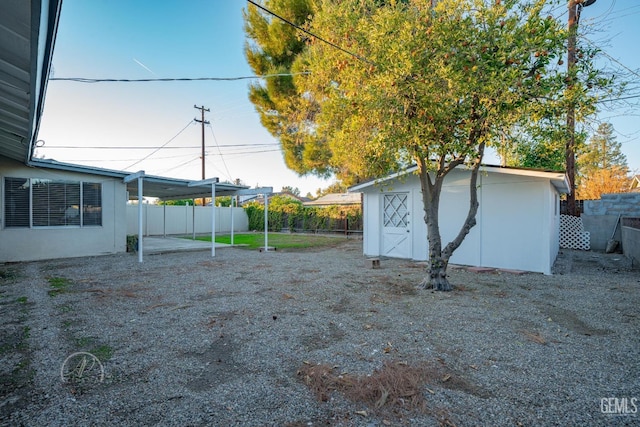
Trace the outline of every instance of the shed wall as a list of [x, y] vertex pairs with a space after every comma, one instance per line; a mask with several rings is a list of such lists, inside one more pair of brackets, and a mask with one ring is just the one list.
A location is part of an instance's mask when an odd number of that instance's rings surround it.
[[[476, 223], [449, 261], [456, 264], [530, 271], [549, 274], [558, 253], [559, 217], [559, 195], [548, 179], [533, 177], [483, 172], [478, 179], [478, 197], [480, 205], [476, 218]], [[381, 195], [385, 192], [409, 191], [412, 202], [412, 259], [419, 260], [428, 260], [428, 241], [419, 181], [417, 175], [410, 175], [399, 181], [390, 181], [383, 186], [372, 186], [364, 189], [364, 254], [368, 256], [380, 256], [381, 214]], [[440, 203], [440, 230], [444, 246], [457, 235], [467, 215], [469, 204], [469, 172], [456, 170], [448, 176], [443, 187]]]

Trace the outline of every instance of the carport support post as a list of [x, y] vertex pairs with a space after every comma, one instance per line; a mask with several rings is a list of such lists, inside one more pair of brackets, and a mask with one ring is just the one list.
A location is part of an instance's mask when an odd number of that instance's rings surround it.
[[215, 186], [215, 182], [211, 182], [212, 200], [211, 204], [212, 210], [212, 221], [211, 219], [212, 231], [211, 239], [212, 243], [211, 250], [212, 257], [215, 257], [215, 229], [216, 223], [215, 219], [216, 215], [215, 204], [215, 194], [216, 190]]
[[231, 196], [230, 210], [231, 214], [230, 222], [231, 226], [230, 237], [230, 243], [233, 247], [234, 241], [234, 202], [235, 197]]
[[265, 245], [264, 249], [266, 253], [268, 250], [268, 199], [269, 193], [265, 193], [264, 196], [264, 220], [265, 232], [264, 230]]
[[143, 233], [142, 229], [143, 225], [143, 179], [146, 173], [142, 170], [132, 174], [125, 176], [123, 180], [125, 184], [132, 182], [137, 179], [138, 183], [138, 190], [137, 188], [138, 196], [138, 259], [141, 264], [143, 261]]
[[138, 178], [138, 259], [139, 263], [143, 263], [143, 230], [142, 232], [143, 224], [143, 175]]
[[[190, 182], [186, 185], [189, 187], [202, 187], [211, 184], [211, 190], [212, 204], [211, 202], [212, 214], [211, 224], [212, 228], [211, 233], [211, 238], [212, 242], [211, 251], [212, 257], [215, 257], [215, 218], [216, 214], [215, 209], [215, 193], [216, 189], [215, 185], [220, 181], [217, 177], [215, 178], [211, 178], [206, 180]], [[194, 231], [195, 229], [195, 222], [194, 224]]]
[[192, 240], [195, 240], [196, 238], [196, 231], [195, 212], [196, 202], [195, 204], [195, 199], [192, 200], [193, 207], [192, 210]]

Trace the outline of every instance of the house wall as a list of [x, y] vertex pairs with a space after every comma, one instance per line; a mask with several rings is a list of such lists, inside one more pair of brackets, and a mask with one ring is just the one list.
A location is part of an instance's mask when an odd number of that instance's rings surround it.
[[[559, 198], [557, 192], [548, 179], [486, 172], [478, 176], [478, 197], [480, 205], [476, 218], [477, 224], [469, 232], [460, 246], [451, 257], [450, 262], [456, 264], [531, 271], [549, 274], [559, 250]], [[368, 256], [380, 256], [381, 215], [382, 209], [381, 201], [383, 192], [409, 191], [412, 202], [411, 210], [412, 222], [412, 259], [419, 260], [428, 260], [428, 241], [419, 181], [417, 175], [410, 175], [401, 181], [392, 181], [383, 187], [373, 186], [364, 189], [364, 253]], [[443, 186], [440, 204], [440, 229], [443, 246], [455, 238], [466, 218], [469, 204], [469, 172], [457, 170], [448, 175]]]
[[[28, 261], [46, 259], [100, 255], [126, 251], [126, 214], [125, 210], [126, 190], [122, 180], [100, 176], [28, 167], [20, 163], [0, 157], [0, 262]], [[102, 186], [102, 226], [74, 227], [4, 228], [4, 190], [3, 185], [5, 177], [72, 180], [88, 182], [100, 182]]]
[[[143, 204], [143, 235], [148, 236], [193, 234], [195, 218], [195, 234], [211, 233], [211, 206], [167, 206]], [[248, 231], [248, 216], [243, 208], [216, 207], [216, 233], [229, 233], [231, 229], [231, 212], [233, 212], [234, 231]], [[127, 234], [138, 234], [138, 204], [127, 205]]]

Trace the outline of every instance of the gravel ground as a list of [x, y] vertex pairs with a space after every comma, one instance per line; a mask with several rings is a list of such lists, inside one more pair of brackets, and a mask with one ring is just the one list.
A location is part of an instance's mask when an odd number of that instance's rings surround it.
[[[92, 425], [233, 426], [371, 426], [407, 425], [505, 426], [640, 425], [640, 335], [640, 273], [628, 270], [622, 256], [563, 250], [553, 276], [499, 272], [478, 273], [451, 267], [450, 280], [458, 289], [448, 293], [417, 290], [425, 264], [384, 258], [377, 270], [361, 254], [361, 240], [340, 240], [338, 246], [319, 250], [261, 252], [232, 248], [219, 249], [213, 259], [207, 251], [146, 256], [142, 265], [130, 254], [0, 265], [0, 425]], [[393, 395], [392, 388], [414, 380], [419, 391]], [[95, 355], [104, 369], [88, 355], [68, 357], [81, 350]], [[353, 397], [368, 387], [373, 387], [368, 399]], [[394, 386], [375, 383], [385, 373]]]

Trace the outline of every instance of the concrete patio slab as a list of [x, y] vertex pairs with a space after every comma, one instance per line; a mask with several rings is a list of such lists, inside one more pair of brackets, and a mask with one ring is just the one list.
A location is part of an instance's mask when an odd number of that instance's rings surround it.
[[[145, 254], [154, 254], [172, 252], [211, 250], [211, 243], [186, 238], [168, 237], [144, 237], [143, 244], [143, 249]], [[216, 248], [231, 246], [226, 244], [216, 243]]]

